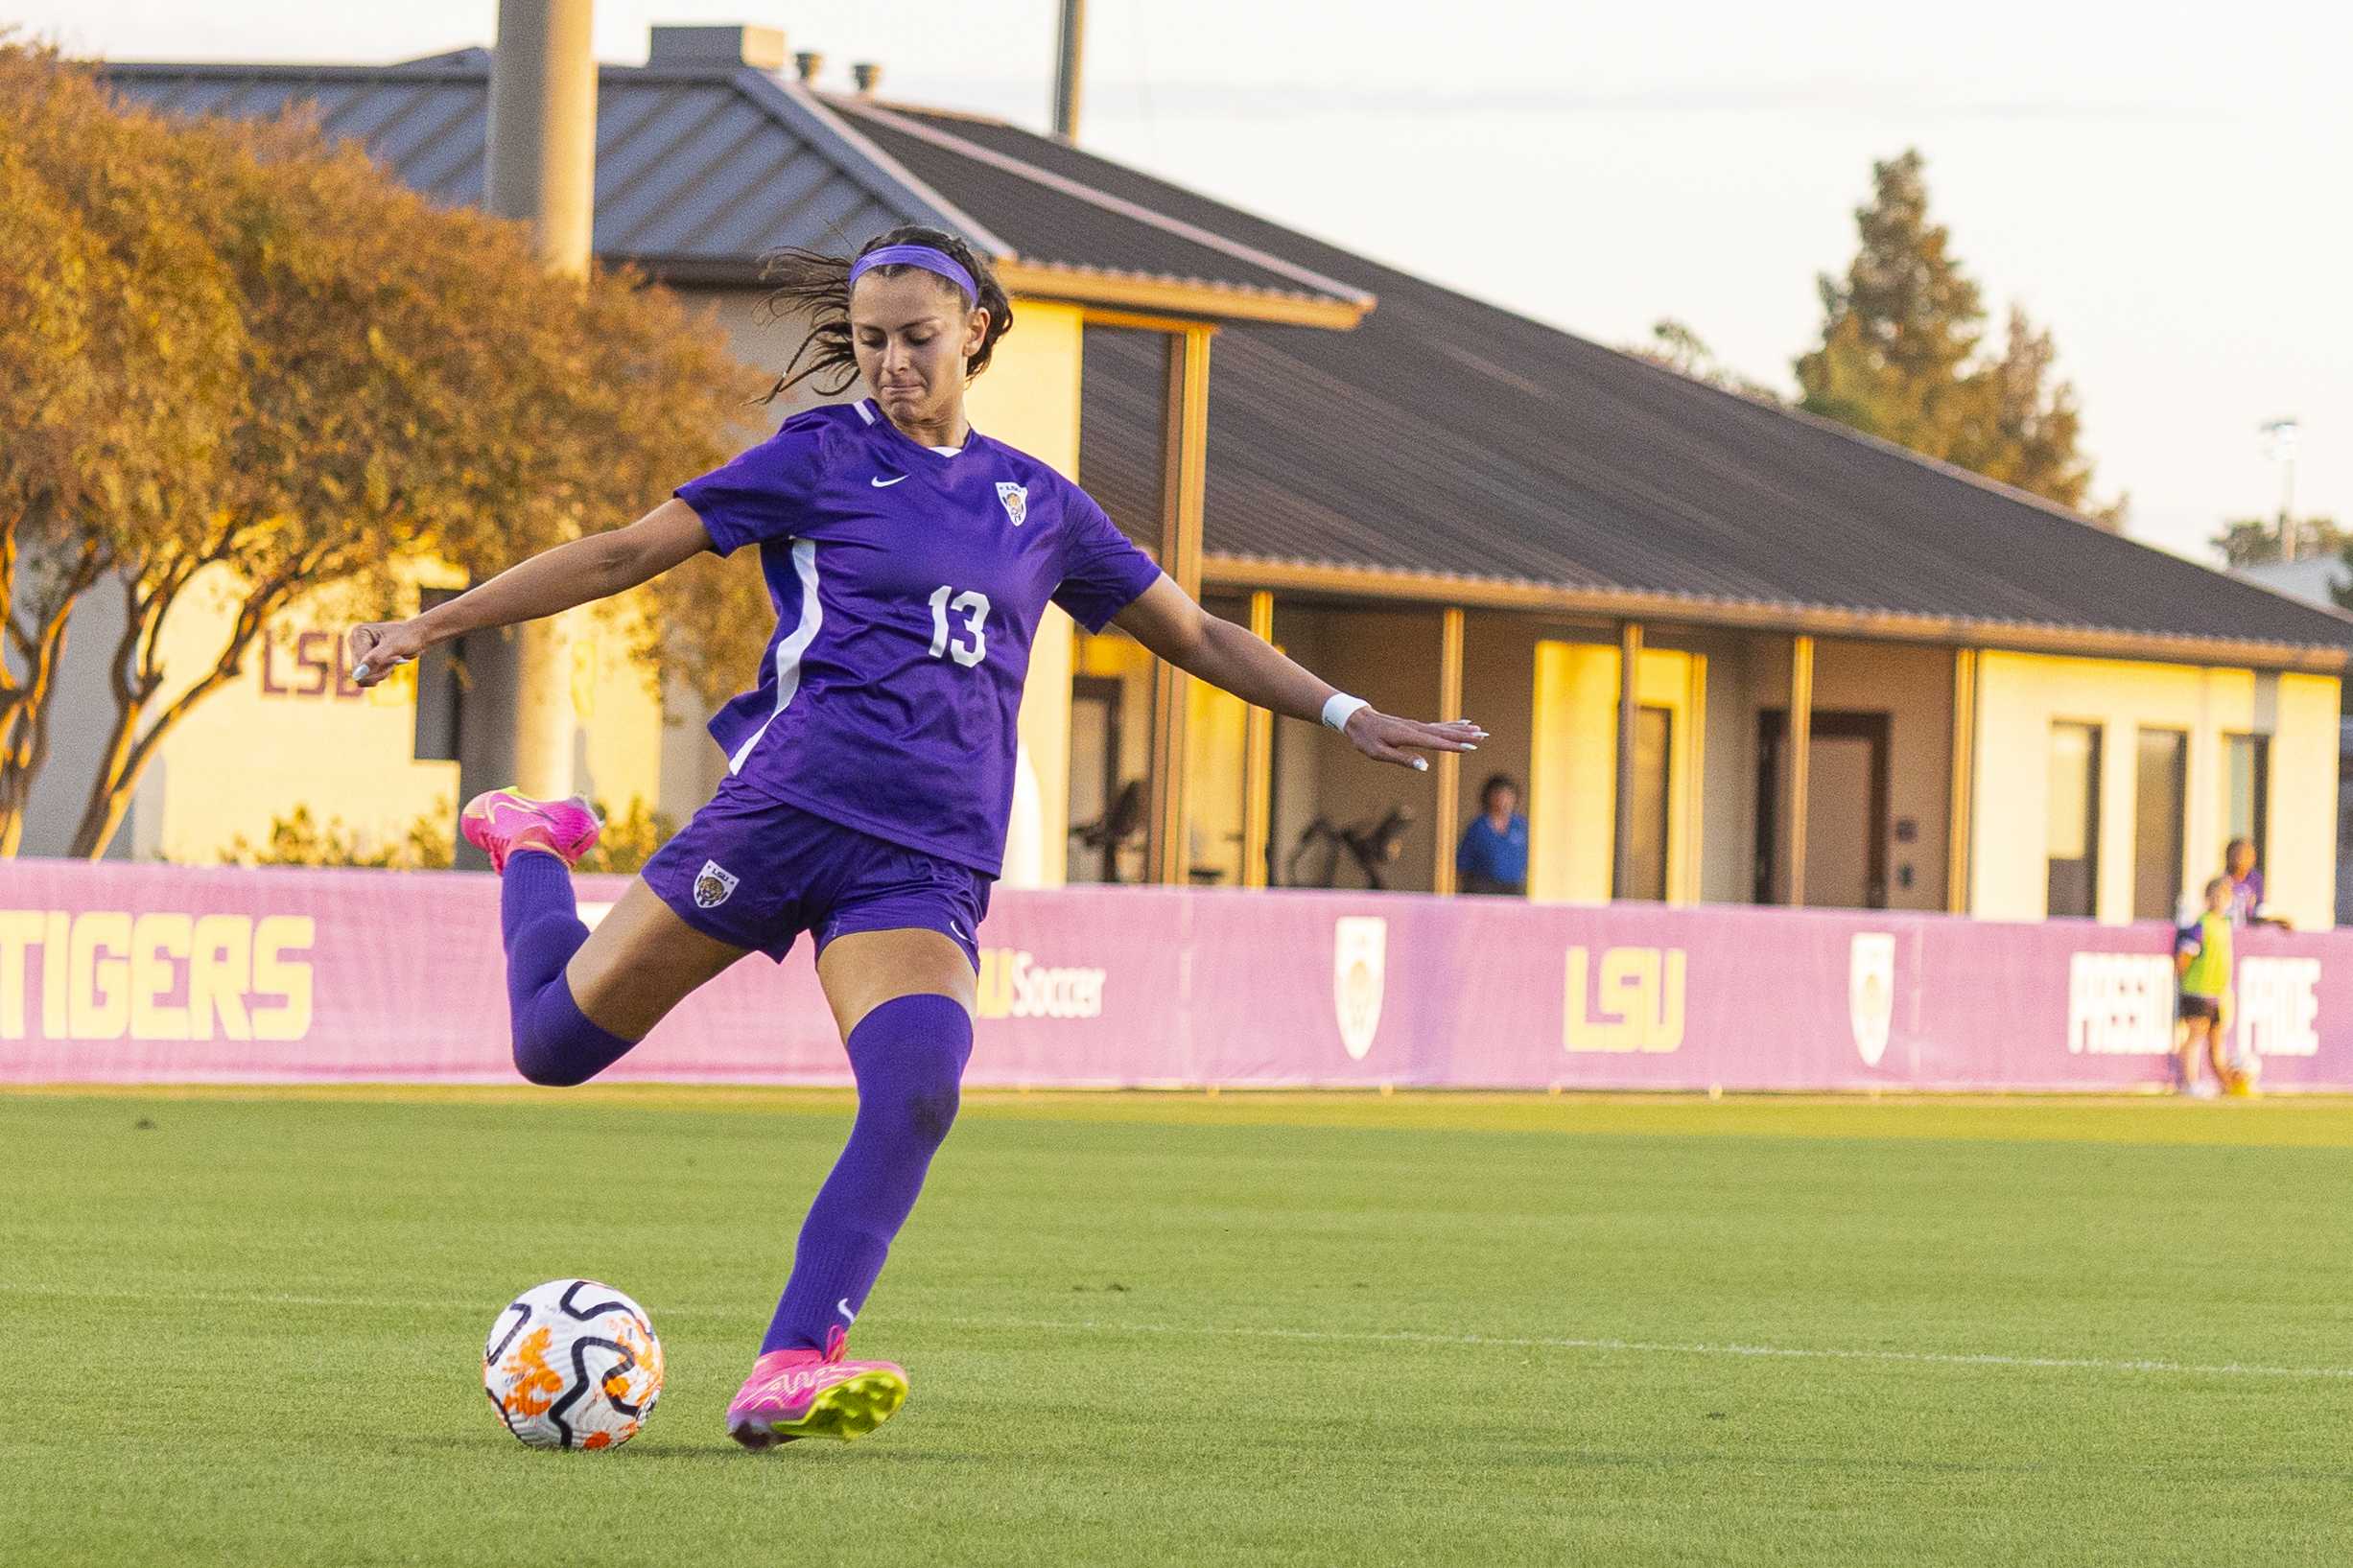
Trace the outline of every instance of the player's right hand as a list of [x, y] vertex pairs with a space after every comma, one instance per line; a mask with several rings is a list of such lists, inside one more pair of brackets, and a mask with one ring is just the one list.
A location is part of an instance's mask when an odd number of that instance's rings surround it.
[[395, 667], [415, 658], [429, 645], [429, 640], [416, 629], [416, 621], [411, 620], [366, 623], [353, 627], [346, 636], [353, 680], [364, 689], [385, 681]]
[[1416, 755], [1415, 751], [1473, 752], [1489, 733], [1467, 718], [1434, 723], [1387, 715], [1368, 706], [1351, 714], [1343, 733], [1363, 754], [1373, 760], [1427, 772], [1428, 759]]

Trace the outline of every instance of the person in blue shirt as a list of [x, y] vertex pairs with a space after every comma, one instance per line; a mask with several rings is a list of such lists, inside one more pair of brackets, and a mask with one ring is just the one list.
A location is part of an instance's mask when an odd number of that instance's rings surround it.
[[1481, 813], [1467, 826], [1458, 843], [1456, 861], [1460, 891], [1466, 894], [1508, 895], [1520, 896], [1526, 893], [1529, 833], [1527, 819], [1517, 811], [1518, 790], [1512, 778], [1497, 773], [1487, 780], [1481, 790]]

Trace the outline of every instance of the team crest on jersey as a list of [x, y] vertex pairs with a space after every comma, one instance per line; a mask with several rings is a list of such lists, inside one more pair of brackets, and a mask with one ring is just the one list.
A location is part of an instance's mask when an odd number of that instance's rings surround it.
[[705, 909], [715, 908], [726, 901], [739, 884], [740, 878], [719, 866], [715, 860], [707, 859], [694, 880], [693, 894], [697, 907]]
[[995, 488], [1012, 525], [1018, 527], [1026, 521], [1026, 488], [1023, 485], [1006, 481], [998, 481]]

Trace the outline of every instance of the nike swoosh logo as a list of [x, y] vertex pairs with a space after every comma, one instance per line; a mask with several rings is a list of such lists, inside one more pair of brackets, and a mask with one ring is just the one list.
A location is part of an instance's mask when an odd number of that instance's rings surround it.
[[837, 1309], [842, 1317], [854, 1325], [856, 1319], [856, 1313], [851, 1308], [847, 1299], [843, 1297], [837, 1303]]
[[870, 483], [875, 487], [887, 487], [903, 481], [907, 476], [902, 475], [895, 478], [887, 480], [876, 478], [870, 480]]

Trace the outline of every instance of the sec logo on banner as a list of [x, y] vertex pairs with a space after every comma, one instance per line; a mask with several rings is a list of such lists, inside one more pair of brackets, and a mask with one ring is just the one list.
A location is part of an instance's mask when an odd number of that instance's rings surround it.
[[1895, 938], [1890, 933], [1857, 933], [1851, 938], [1849, 987], [1850, 1019], [1856, 1048], [1865, 1065], [1879, 1065], [1890, 1040], [1894, 986]]
[[1385, 952], [1386, 920], [1381, 917], [1341, 917], [1335, 922], [1333, 980], [1335, 1010], [1343, 1045], [1353, 1059], [1361, 1060], [1369, 1053], [1379, 1026], [1385, 985]]

